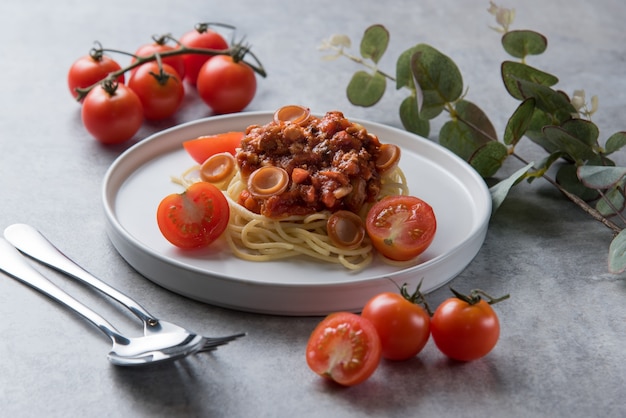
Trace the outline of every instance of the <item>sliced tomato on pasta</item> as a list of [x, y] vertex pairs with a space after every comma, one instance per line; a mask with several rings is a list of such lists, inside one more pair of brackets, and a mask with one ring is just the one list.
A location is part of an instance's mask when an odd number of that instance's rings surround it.
[[226, 152], [235, 155], [236, 150], [240, 145], [244, 132], [237, 132], [233, 131], [214, 135], [200, 136], [200, 137], [183, 142], [183, 147], [187, 152], [197, 163], [201, 164], [213, 155]]
[[416, 197], [399, 195], [397, 196], [389, 196], [374, 204], [368, 213], [366, 220], [366, 229], [374, 247], [384, 256], [390, 259], [398, 261], [407, 261], [413, 259], [426, 250], [433, 240], [437, 229], [437, 221], [432, 207], [428, 203]]

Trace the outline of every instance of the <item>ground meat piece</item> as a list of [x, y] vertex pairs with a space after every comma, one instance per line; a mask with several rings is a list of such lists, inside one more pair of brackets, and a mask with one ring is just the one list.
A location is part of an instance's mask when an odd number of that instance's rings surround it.
[[342, 209], [357, 211], [366, 203], [374, 201], [380, 190], [380, 175], [377, 171], [375, 163], [379, 153], [380, 143], [377, 137], [367, 132], [365, 128], [346, 119], [340, 111], [327, 112], [322, 118], [311, 117], [303, 124], [271, 122], [262, 126], [251, 126], [247, 128], [237, 155], [237, 161], [244, 180], [255, 170], [263, 166], [272, 165], [285, 169], [291, 178], [294, 169], [307, 170], [308, 174], [303, 176], [301, 171], [296, 177], [302, 180], [294, 183], [291, 179], [286, 191], [280, 195], [257, 201], [258, 212], [272, 218], [280, 218], [295, 214], [302, 215], [326, 209], [334, 211]]

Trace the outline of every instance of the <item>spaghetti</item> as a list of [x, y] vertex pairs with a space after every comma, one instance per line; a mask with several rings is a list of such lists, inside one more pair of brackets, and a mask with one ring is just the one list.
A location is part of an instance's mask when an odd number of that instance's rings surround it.
[[[377, 138], [362, 127], [347, 121], [340, 112], [329, 112], [322, 118], [315, 118], [307, 114], [289, 121], [276, 120], [264, 126], [249, 126], [242, 141], [242, 148], [237, 150], [237, 163], [233, 174], [214, 184], [220, 188], [229, 200], [231, 214], [225, 237], [234, 255], [242, 259], [253, 261], [269, 261], [294, 257], [302, 255], [325, 262], [339, 264], [350, 270], [360, 270], [372, 262], [374, 250], [367, 236], [356, 246], [347, 248], [336, 243], [329, 235], [327, 228], [328, 221], [337, 211], [348, 210], [357, 214], [363, 219], [374, 202], [391, 195], [409, 195], [406, 179], [396, 161], [388, 167], [380, 169], [381, 145]], [[259, 167], [278, 166], [289, 174], [288, 184], [276, 195], [259, 197], [251, 193], [250, 177]], [[184, 187], [201, 180], [201, 166], [194, 166], [185, 171], [180, 178], [173, 179]], [[327, 155], [327, 160], [319, 157], [323, 154]]]

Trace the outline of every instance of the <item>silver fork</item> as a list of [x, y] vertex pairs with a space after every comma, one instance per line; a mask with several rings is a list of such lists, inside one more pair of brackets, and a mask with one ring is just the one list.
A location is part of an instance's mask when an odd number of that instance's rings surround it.
[[[5, 228], [4, 235], [7, 241], [22, 252], [39, 261], [89, 285], [117, 301], [126, 307], [142, 321], [145, 336], [162, 335], [168, 334], [177, 335], [184, 333], [194, 337], [195, 334], [175, 324], [161, 320], [150, 313], [136, 301], [92, 275], [65, 255], [35, 228], [26, 224], [15, 224]], [[245, 335], [244, 332], [227, 336], [214, 338], [200, 336], [202, 342], [194, 352], [209, 351]]]

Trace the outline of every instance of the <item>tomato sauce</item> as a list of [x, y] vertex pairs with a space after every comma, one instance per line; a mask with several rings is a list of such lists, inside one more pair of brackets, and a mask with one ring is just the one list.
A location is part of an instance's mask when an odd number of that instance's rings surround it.
[[290, 177], [288, 188], [281, 194], [264, 199], [252, 198], [249, 193], [243, 193], [239, 200], [240, 204], [255, 212], [271, 218], [281, 218], [292, 215], [303, 215], [325, 210], [347, 210], [358, 212], [364, 204], [374, 201], [380, 192], [381, 180], [375, 164], [381, 145], [378, 138], [360, 125], [350, 122], [340, 111], [330, 111], [320, 118], [309, 116], [307, 120], [300, 123], [272, 122], [262, 126], [254, 125], [247, 128], [237, 155], [237, 160], [242, 176], [246, 180], [252, 172], [263, 166], [272, 165], [285, 169]]

